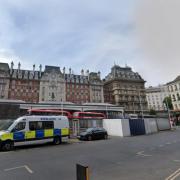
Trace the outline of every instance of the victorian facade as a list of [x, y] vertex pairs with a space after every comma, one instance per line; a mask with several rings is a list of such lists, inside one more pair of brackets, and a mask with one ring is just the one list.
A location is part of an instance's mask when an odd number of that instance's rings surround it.
[[21, 66], [20, 62], [18, 65], [18, 69], [14, 69], [13, 67], [14, 65], [12, 61], [10, 71], [9, 73], [10, 75], [9, 81], [10, 79], [9, 88], [8, 99], [21, 100], [25, 101], [26, 102], [30, 102], [37, 103], [39, 100], [39, 88], [41, 75], [41, 71], [35, 71], [35, 65], [33, 65], [33, 70], [21, 70]]
[[165, 85], [160, 85], [156, 87], [150, 87], [146, 89], [146, 98], [148, 103], [148, 107], [149, 111], [151, 109], [158, 111], [166, 110], [165, 109], [165, 107], [163, 102], [165, 98], [169, 96], [168, 87]]
[[98, 73], [92, 72], [89, 74], [89, 72], [87, 72], [89, 77], [90, 87], [90, 102], [99, 103], [103, 103], [104, 101], [103, 85], [103, 83], [101, 79], [101, 75], [99, 71]]
[[82, 70], [80, 75], [75, 75], [72, 70], [73, 69], [69, 68], [69, 72], [67, 75], [65, 72], [65, 68], [62, 70], [64, 70], [66, 85], [66, 99], [68, 102], [72, 102], [78, 104], [82, 104], [90, 101], [89, 85], [88, 76], [84, 74], [84, 70]]
[[145, 82], [139, 74], [135, 72], [133, 72], [131, 68], [126, 66], [127, 67], [121, 67], [117, 65], [114, 65], [111, 69], [111, 71], [106, 77], [104, 81], [104, 96], [105, 102], [114, 104], [125, 107], [126, 112], [127, 111], [134, 111], [132, 112], [147, 110], [147, 105], [145, 89]]
[[172, 101], [174, 111], [175, 110], [180, 110], [180, 76], [178, 76], [174, 81], [167, 83], [169, 93]]
[[6, 63], [0, 63], [0, 99], [8, 99], [9, 81], [9, 65]]
[[22, 100], [26, 102], [30, 102], [34, 103], [41, 102], [50, 102], [55, 101], [60, 103], [65, 102], [72, 102], [77, 104], [81, 104], [89, 102], [96, 102], [100, 103], [104, 102], [103, 89], [103, 85], [102, 81], [100, 77], [100, 72], [97, 73], [93, 72], [89, 73], [89, 70], [86, 71], [86, 74], [83, 69], [79, 75], [74, 74], [70, 67], [69, 71], [66, 73], [64, 67], [61, 72], [60, 67], [54, 66], [46, 66], [43, 72], [41, 64], [38, 71], [35, 70], [35, 64], [32, 70], [22, 70], [20, 62], [18, 65], [18, 69], [14, 68], [14, 64], [12, 61], [11, 67], [6, 63], [0, 63], [0, 99]]
[[42, 75], [40, 82], [40, 86], [39, 101], [41, 102], [46, 101], [46, 102], [50, 101], [65, 102], [66, 100], [65, 92], [66, 90], [64, 77], [61, 71], [60, 72], [60, 67], [50, 66], [45, 66], [45, 69]]

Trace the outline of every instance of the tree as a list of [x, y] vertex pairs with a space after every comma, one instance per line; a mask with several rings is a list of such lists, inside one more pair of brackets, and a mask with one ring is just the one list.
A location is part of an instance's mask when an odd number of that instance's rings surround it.
[[156, 111], [154, 109], [150, 109], [150, 110], [149, 114], [152, 115], [156, 115]]
[[163, 101], [164, 105], [165, 104], [167, 110], [169, 108], [171, 111], [173, 108], [172, 100], [170, 96], [167, 97], [165, 97]]

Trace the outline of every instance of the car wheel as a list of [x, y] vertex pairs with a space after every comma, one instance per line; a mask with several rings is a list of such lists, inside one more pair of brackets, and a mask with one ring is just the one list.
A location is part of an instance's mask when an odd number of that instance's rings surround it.
[[104, 139], [108, 139], [108, 135], [106, 135], [108, 134], [104, 135]]
[[88, 141], [91, 141], [92, 140], [92, 136], [88, 136]]
[[59, 137], [54, 137], [54, 142], [53, 140], [54, 145], [58, 145], [61, 144], [61, 138]]
[[14, 143], [11, 141], [7, 141], [3, 143], [2, 148], [3, 151], [9, 151], [13, 149], [14, 147]]

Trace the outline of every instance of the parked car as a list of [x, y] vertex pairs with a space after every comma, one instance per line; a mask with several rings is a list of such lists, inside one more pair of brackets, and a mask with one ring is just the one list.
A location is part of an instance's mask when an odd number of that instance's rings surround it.
[[80, 134], [78, 137], [80, 140], [87, 140], [91, 141], [92, 140], [103, 139], [107, 139], [108, 137], [107, 131], [103, 128], [88, 128], [87, 130], [81, 133]]

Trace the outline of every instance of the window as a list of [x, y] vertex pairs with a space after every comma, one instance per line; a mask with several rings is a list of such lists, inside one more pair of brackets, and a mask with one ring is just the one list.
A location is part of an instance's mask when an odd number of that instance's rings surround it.
[[43, 129], [42, 126], [43, 128], [42, 123], [42, 122], [35, 121], [31, 121], [30, 123], [29, 121], [29, 130], [39, 130]]
[[44, 121], [43, 124], [43, 129], [53, 129], [54, 127], [54, 122], [52, 121]]
[[53, 129], [54, 127], [54, 122], [52, 121], [31, 121], [33, 122], [29, 122], [29, 129], [32, 130], [36, 130], [49, 129]]
[[13, 132], [17, 131], [21, 131], [21, 130], [25, 129], [26, 122], [21, 122], [17, 124], [13, 130]]

